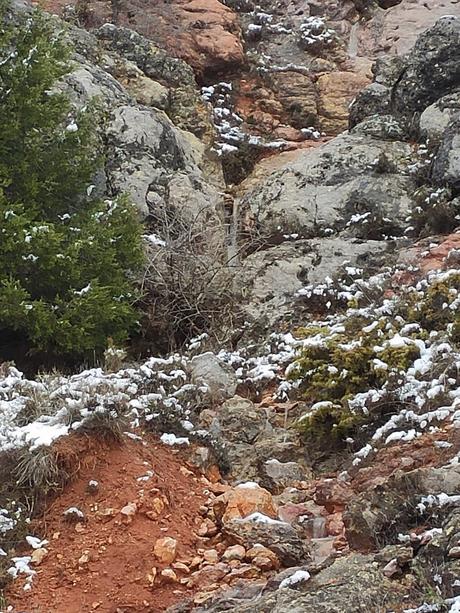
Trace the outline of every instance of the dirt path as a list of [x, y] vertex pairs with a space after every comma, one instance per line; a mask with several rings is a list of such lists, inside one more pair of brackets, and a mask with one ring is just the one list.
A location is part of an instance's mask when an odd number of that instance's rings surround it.
[[[177, 540], [177, 560], [188, 561], [195, 553], [198, 540], [194, 533], [199, 516], [199, 508], [205, 500], [203, 493], [204, 486], [198, 477], [186, 469], [177, 452], [157, 442], [138, 441], [127, 439], [124, 445], [110, 449], [88, 442], [84, 459], [78, 478], [56, 499], [46, 513], [46, 520], [33, 527], [39, 535], [48, 539], [48, 553], [39, 566], [30, 591], [23, 591], [24, 580], [19, 579], [13, 583], [7, 598], [15, 613], [85, 613], [91, 611], [102, 613], [159, 612], [183, 598], [189, 590], [179, 583], [161, 585], [156, 581], [154, 587], [149, 586], [152, 568], [156, 566], [158, 573], [167, 565], [158, 562], [153, 553], [154, 544], [158, 538], [168, 536]], [[84, 521], [70, 523], [62, 514], [70, 507], [76, 507], [85, 514]], [[121, 513], [120, 509], [135, 502], [137, 510], [133, 516]], [[61, 439], [64, 446], [82, 445], [81, 439]], [[88, 492], [88, 483], [93, 480], [98, 482], [94, 493]]]

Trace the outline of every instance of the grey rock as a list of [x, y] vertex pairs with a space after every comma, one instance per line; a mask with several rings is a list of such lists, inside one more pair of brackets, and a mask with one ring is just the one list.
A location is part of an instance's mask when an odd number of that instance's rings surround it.
[[249, 256], [243, 263], [241, 273], [236, 280], [246, 292], [247, 302], [244, 306], [246, 316], [257, 321], [266, 321], [271, 325], [281, 318], [289, 317], [296, 312], [295, 294], [307, 284], [323, 282], [326, 277], [334, 277], [346, 261], [353, 266], [369, 268], [386, 257], [387, 244], [382, 241], [363, 241], [355, 239], [334, 237], [308, 240], [299, 240], [282, 244]]
[[420, 469], [409, 473], [413, 479], [417, 480], [419, 492], [423, 495], [431, 494], [436, 495], [443, 493], [449, 495], [457, 495], [460, 490], [460, 465], [447, 465], [439, 468], [432, 467]]
[[[305, 572], [305, 571], [310, 573], [312, 569], [310, 564], [308, 565], [299, 566], [295, 567], [291, 567], [287, 569], [284, 569], [278, 572], [268, 580], [266, 585], [263, 591], [264, 593], [271, 592], [278, 590], [280, 585], [282, 581], [292, 576], [297, 571]], [[304, 585], [302, 583], [302, 588]]]
[[394, 110], [402, 115], [423, 111], [431, 104], [443, 96], [452, 92], [460, 87], [460, 66], [458, 62], [460, 51], [460, 18], [453, 16], [445, 16], [438, 20], [434, 26], [422, 34], [417, 40], [407, 59], [407, 65], [393, 89], [393, 100]]
[[432, 178], [437, 185], [450, 187], [457, 193], [460, 189], [460, 115], [457, 115], [448, 125], [443, 135], [441, 143], [433, 163]]
[[[384, 194], [390, 190], [394, 181], [394, 173], [404, 174], [412, 155], [409, 144], [381, 140], [358, 134], [343, 134], [321, 147], [302, 152], [290, 163], [272, 174], [243, 197], [240, 203], [241, 210], [246, 211], [251, 221], [253, 235], [263, 240], [282, 241], [284, 237], [293, 234], [305, 238], [317, 237], [322, 231], [340, 226], [352, 192], [358, 187], [356, 180], [367, 178], [371, 181], [379, 179]], [[395, 219], [395, 224], [401, 226], [406, 213], [412, 185], [409, 181], [407, 187], [409, 192], [404, 199], [400, 199], [400, 210], [396, 210], [393, 202], [386, 211]], [[386, 198], [381, 194], [378, 199], [374, 198], [368, 205], [371, 210], [377, 207], [386, 210]]]
[[405, 545], [389, 545], [385, 547], [375, 555], [375, 560], [381, 564], [385, 564], [390, 562], [391, 560], [395, 559], [400, 567], [408, 564], [412, 561], [413, 557], [413, 550], [411, 546]]
[[375, 82], [363, 89], [353, 102], [350, 108], [349, 121], [350, 129], [357, 125], [366, 118], [378, 114], [389, 114], [391, 111], [391, 88], [379, 82]]
[[457, 92], [460, 88], [460, 69], [457, 59], [460, 52], [460, 18], [451, 15], [447, 15], [438, 20], [434, 25], [419, 36], [413, 48], [404, 58], [388, 59], [377, 62], [374, 69], [374, 82], [359, 94], [350, 109], [350, 127], [354, 127], [366, 118], [376, 114], [393, 115], [404, 120], [410, 129], [414, 115], [422, 113], [431, 105], [444, 96]]
[[361, 613], [365, 611], [390, 610], [394, 607], [400, 605], [407, 589], [384, 577], [377, 565], [373, 562], [372, 557], [359, 554], [352, 555], [337, 559], [333, 564], [303, 584], [301, 590], [285, 588], [264, 595], [257, 600], [234, 609], [235, 613], [342, 613]]
[[[419, 549], [412, 563], [412, 573], [420, 576], [428, 568], [437, 568], [441, 569], [442, 585], [449, 588], [460, 575], [460, 561], [458, 557], [460, 553], [460, 549], [458, 545], [460, 538], [460, 509], [454, 509], [443, 518], [433, 518], [432, 521], [436, 526], [442, 529], [438, 534], [434, 534], [432, 538]], [[459, 595], [458, 586], [457, 588], [454, 595]]]
[[[258, 598], [263, 588], [263, 583], [256, 582], [241, 581], [234, 586], [217, 591], [206, 603], [193, 609], [194, 613], [205, 613], [203, 612], [215, 613], [225, 611], [234, 611], [238, 606], [247, 601], [251, 602]], [[171, 613], [175, 613], [173, 610]]]
[[[423, 468], [404, 473], [396, 473], [385, 483], [352, 499], [348, 504], [343, 515], [347, 540], [352, 547], [367, 551], [378, 548], [387, 543], [395, 542], [398, 533], [406, 533], [420, 522], [420, 511], [416, 508], [424, 496], [444, 493], [448, 495], [456, 494], [460, 487], [460, 466], [447, 466], [440, 468]], [[447, 504], [445, 510], [450, 509]]]
[[375, 77], [375, 82], [386, 86], [387, 87], [392, 88], [398, 81], [408, 62], [407, 56], [400, 56], [384, 55], [377, 58], [372, 69]]
[[270, 520], [266, 522], [253, 519], [249, 518], [241, 519], [235, 519], [225, 523], [223, 527], [223, 532], [227, 538], [236, 543], [249, 548], [258, 543], [268, 548], [276, 554], [284, 566], [288, 567], [298, 565], [310, 559], [310, 554], [306, 543], [299, 536], [295, 529], [287, 523], [275, 520]]
[[445, 96], [441, 98], [424, 110], [420, 117], [419, 128], [420, 126], [420, 135], [423, 139], [431, 141], [435, 143], [441, 141], [443, 135], [451, 120], [460, 113], [460, 93], [456, 93]]
[[391, 115], [380, 114], [382, 115], [372, 115], [366, 118], [350, 130], [350, 134], [357, 134], [366, 135], [375, 138], [385, 140], [398, 140], [403, 141], [407, 139], [407, 134], [404, 128], [396, 118]]
[[267, 429], [251, 444], [226, 442], [226, 447], [231, 467], [230, 474], [233, 479], [239, 481], [255, 481], [268, 488], [275, 490], [275, 486], [270, 486], [271, 481], [267, 482], [264, 463], [275, 456], [281, 461], [297, 458], [302, 455], [302, 451], [297, 433], [287, 432], [283, 429], [271, 429], [271, 425], [267, 423]]
[[193, 357], [190, 364], [191, 378], [193, 383], [200, 385], [204, 384], [208, 387], [210, 394], [214, 401], [218, 402], [234, 396], [237, 386], [237, 379], [233, 370], [228, 365], [224, 363], [213, 353], [209, 352]]
[[218, 411], [218, 416], [211, 425], [210, 432], [217, 436], [221, 436], [228, 441], [240, 443], [254, 443], [258, 436], [268, 428], [271, 429], [265, 410], [255, 406], [250, 400], [236, 396], [222, 404]]
[[[200, 137], [211, 131], [211, 119], [208, 110], [201, 99], [192, 68], [186, 62], [168, 55], [165, 51], [154, 46], [150, 40], [130, 29], [109, 24], [105, 24], [93, 32], [97, 38], [106, 50], [132, 63], [150, 80], [168, 88], [168, 99], [164, 109], [175, 125], [183, 129], [188, 130]], [[117, 65], [113, 66], [107, 70], [117, 73]]]
[[[172, 210], [189, 223], [201, 212], [204, 224], [208, 225], [210, 216], [220, 219], [222, 176], [215, 163], [210, 164], [206, 146], [194, 135], [176, 127], [169, 117], [161, 110], [138, 104], [130, 94], [143, 101], [157, 97], [158, 106], [165, 105], [166, 85], [182, 93], [190, 109], [194, 109], [204, 121], [202, 133], [210, 128], [208, 113], [201, 101], [191, 68], [183, 63], [154, 48], [148, 40], [127, 29], [108, 24], [97, 31], [99, 38], [76, 27], [71, 27], [69, 35], [75, 44], [74, 69], [56, 86], [68, 95], [75, 107], [81, 108], [95, 98], [106, 112], [108, 120], [99, 133], [106, 153], [105, 178], [98, 182], [105, 187], [105, 196], [112, 197], [124, 192], [131, 197], [143, 218], [153, 210], [166, 209]], [[131, 93], [112, 75], [118, 76], [123, 65], [128, 79], [134, 71], [137, 81]], [[182, 128], [192, 126], [185, 121], [177, 121]], [[211, 182], [209, 178], [211, 165], [214, 171]], [[101, 54], [101, 44], [105, 44], [105, 54]], [[173, 114], [168, 105], [168, 114]]]
[[261, 482], [262, 485], [274, 493], [279, 493], [288, 486], [292, 486], [295, 482], [306, 481], [312, 478], [311, 470], [307, 469], [296, 462], [281, 462], [275, 458], [267, 460], [263, 464], [263, 476]]
[[161, 179], [166, 168], [172, 171], [185, 171], [186, 156], [183, 144], [171, 128], [166, 116], [147, 108], [137, 108], [130, 105], [123, 105], [114, 109], [107, 132], [109, 148], [109, 156], [107, 166], [109, 173], [109, 181], [114, 191], [129, 193], [139, 210], [145, 215], [149, 213], [148, 194], [151, 189], [151, 185], [157, 182], [161, 185]]
[[200, 427], [205, 428], [215, 437], [224, 443], [227, 458], [230, 466], [229, 477], [234, 481], [254, 481], [263, 484], [267, 478], [264, 465], [267, 460], [275, 458], [281, 462], [288, 462], [298, 459], [302, 454], [298, 433], [274, 426], [271, 422], [271, 418], [275, 415], [267, 408], [262, 408], [246, 398], [236, 396], [224, 402], [219, 408], [212, 411], [205, 410], [200, 413]]

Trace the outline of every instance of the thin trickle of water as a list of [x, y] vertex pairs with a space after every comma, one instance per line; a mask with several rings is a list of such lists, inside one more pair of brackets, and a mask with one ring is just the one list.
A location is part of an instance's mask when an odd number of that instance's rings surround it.
[[358, 38], [359, 22], [357, 22], [351, 25], [349, 40], [347, 52], [349, 57], [353, 58], [357, 57], [358, 53], [358, 42], [359, 42]]
[[225, 205], [228, 223], [228, 262], [230, 266], [238, 266], [238, 238], [239, 218], [238, 201], [230, 195], [226, 193], [225, 198]]

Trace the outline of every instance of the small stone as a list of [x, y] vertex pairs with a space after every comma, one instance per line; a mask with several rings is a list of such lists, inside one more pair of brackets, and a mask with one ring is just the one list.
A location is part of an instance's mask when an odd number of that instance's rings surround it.
[[179, 469], [182, 475], [187, 476], [194, 476], [194, 475], [193, 471], [190, 470], [183, 466], [182, 465]]
[[260, 573], [259, 569], [249, 564], [245, 564], [233, 570], [224, 578], [225, 582], [231, 582], [235, 579], [253, 579], [258, 577]]
[[207, 519], [201, 523], [199, 528], [197, 531], [197, 535], [200, 536], [214, 536], [218, 533], [218, 529], [215, 523], [208, 519]]
[[151, 571], [147, 574], [147, 580], [150, 587], [153, 587], [157, 574], [157, 569], [156, 567], [152, 567]]
[[181, 562], [175, 562], [171, 565], [174, 570], [175, 570], [188, 574], [190, 573], [190, 568], [185, 564]]
[[222, 556], [223, 560], [228, 562], [234, 560], [243, 560], [246, 554], [246, 550], [243, 546], [239, 545], [235, 545], [227, 548]]
[[241, 519], [256, 512], [258, 512], [273, 518], [277, 518], [277, 512], [275, 503], [270, 492], [255, 483], [243, 483], [228, 491], [217, 498], [214, 502], [213, 508], [216, 516], [224, 524], [233, 519]]
[[87, 492], [91, 494], [94, 494], [98, 492], [99, 490], [99, 482], [93, 479], [91, 479], [88, 483], [86, 489]]
[[214, 565], [207, 565], [192, 574], [190, 580], [189, 587], [209, 587], [210, 585], [220, 581], [230, 570], [229, 565], [222, 563], [218, 563]]
[[165, 568], [165, 569], [161, 571], [161, 577], [163, 582], [168, 583], [174, 583], [178, 581], [178, 579], [176, 573], [170, 568]]
[[345, 528], [342, 518], [342, 513], [338, 512], [339, 513], [334, 513], [329, 515], [326, 519], [326, 531], [329, 536], [339, 536], [344, 534]]
[[78, 561], [79, 566], [84, 566], [88, 564], [90, 560], [90, 552], [86, 550], [83, 553], [80, 557]]
[[80, 522], [85, 519], [85, 515], [84, 514], [81, 510], [76, 507], [69, 507], [68, 509], [63, 512], [64, 518], [65, 516], [66, 521], [73, 523]]
[[460, 546], [455, 546], [448, 551], [448, 557], [457, 559], [460, 558]]
[[198, 556], [195, 556], [190, 563], [190, 568], [196, 568], [201, 565], [202, 559], [202, 558]]
[[257, 544], [246, 552], [246, 559], [253, 562], [257, 558], [267, 558], [271, 560], [273, 564], [273, 568], [279, 568], [280, 565], [279, 560], [276, 554], [265, 546]]
[[78, 522], [75, 526], [75, 532], [80, 533], [85, 532], [86, 529], [84, 525], [80, 522]]
[[136, 503], [132, 502], [131, 502], [126, 505], [120, 510], [120, 514], [122, 515], [122, 519], [123, 523], [128, 524], [132, 522], [135, 515], [137, 511], [137, 507]]
[[394, 558], [384, 567], [382, 571], [385, 576], [389, 578], [393, 577], [394, 575], [399, 573], [400, 569], [396, 558]]
[[199, 605], [204, 603], [212, 597], [212, 594], [209, 592], [199, 592], [195, 595], [194, 600], [193, 599], [194, 604]]
[[37, 549], [36, 549], [32, 552], [31, 557], [31, 563], [32, 563], [38, 566], [48, 554], [48, 550], [46, 548], [42, 547]]
[[96, 519], [100, 520], [101, 521], [106, 522], [115, 517], [118, 513], [118, 511], [114, 508], [106, 508], [105, 510], [99, 511], [95, 514]]
[[167, 503], [163, 498], [155, 497], [150, 504], [150, 508], [144, 513], [146, 517], [152, 520], [156, 520], [163, 512]]
[[219, 559], [218, 552], [214, 549], [209, 549], [211, 550], [206, 550], [203, 555], [203, 557], [204, 561], [208, 563], [213, 564], [217, 563]]
[[166, 564], [171, 564], [175, 560], [177, 551], [177, 541], [170, 537], [164, 537], [157, 540], [154, 546], [154, 553], [157, 558], [161, 563]]
[[279, 568], [279, 562], [278, 564], [272, 559], [268, 557], [263, 555], [259, 555], [254, 558], [252, 562], [254, 566], [258, 568], [263, 571], [267, 571]]

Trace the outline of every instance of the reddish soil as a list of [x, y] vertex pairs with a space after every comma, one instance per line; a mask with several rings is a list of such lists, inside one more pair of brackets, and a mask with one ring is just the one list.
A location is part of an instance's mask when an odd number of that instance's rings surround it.
[[[151, 588], [147, 576], [155, 566], [159, 573], [164, 567], [154, 558], [153, 547], [158, 538], [168, 536], [178, 540], [177, 561], [188, 561], [195, 553], [199, 541], [194, 532], [200, 521], [199, 508], [205, 501], [204, 486], [199, 477], [185, 468], [185, 462], [177, 451], [154, 440], [135, 441], [127, 438], [123, 445], [109, 448], [93, 441], [79, 437], [69, 437], [58, 442], [61, 454], [68, 452], [75, 457], [75, 447], [81, 460], [77, 477], [48, 507], [44, 518], [31, 527], [31, 532], [48, 539], [48, 554], [36, 570], [32, 591], [23, 591], [23, 582], [20, 578], [12, 584], [7, 598], [15, 613], [85, 613], [91, 611], [102, 613], [160, 612], [191, 593], [180, 582], [162, 585], [157, 580]], [[82, 523], [69, 523], [62, 514], [70, 507], [78, 507], [86, 516]], [[137, 513], [128, 519], [118, 512], [129, 503], [137, 503]], [[95, 493], [88, 493], [89, 480], [96, 480], [100, 485]], [[164, 501], [165, 508], [156, 516], [154, 499]], [[147, 475], [153, 470], [153, 476], [143, 481], [138, 478]]]

